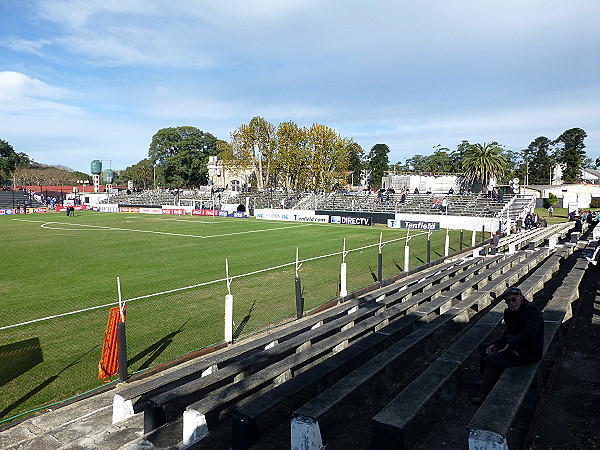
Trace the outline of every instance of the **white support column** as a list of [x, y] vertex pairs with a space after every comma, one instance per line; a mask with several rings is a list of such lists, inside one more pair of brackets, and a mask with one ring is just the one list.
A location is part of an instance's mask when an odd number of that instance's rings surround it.
[[233, 342], [233, 296], [231, 293], [231, 280], [229, 276], [228, 264], [228, 260], [226, 258], [226, 276], [228, 292], [226, 296], [225, 303], [225, 312], [224, 339], [228, 344]]
[[449, 254], [449, 229], [446, 230], [445, 243], [445, 256], [447, 257]]
[[225, 334], [224, 338], [227, 343], [231, 343], [233, 340], [233, 295], [227, 293], [225, 303]]
[[474, 247], [475, 247], [476, 241], [476, 232], [475, 228], [472, 232], [472, 241], [471, 246]]
[[116, 393], [113, 399], [113, 404], [112, 423], [114, 424], [121, 421], [134, 416], [134, 412], [133, 405], [131, 399], [126, 399]]
[[407, 271], [409, 270], [410, 250], [410, 247], [407, 245], [405, 246], [404, 263], [404, 270]]
[[340, 297], [346, 297], [347, 295], [347, 287], [346, 283], [347, 273], [347, 267], [345, 262], [344, 261], [341, 265], [341, 274], [340, 293]]
[[347, 267], [345, 261], [345, 256], [347, 255], [346, 246], [346, 241], [344, 237], [342, 257], [341, 271], [340, 282], [340, 297], [346, 297], [348, 293], [347, 290]]
[[208, 435], [208, 428], [205, 415], [193, 410], [186, 410], [183, 414], [183, 445], [188, 446]]
[[291, 450], [318, 450], [323, 448], [323, 443], [318, 422], [312, 418], [306, 417], [294, 417], [291, 422]]

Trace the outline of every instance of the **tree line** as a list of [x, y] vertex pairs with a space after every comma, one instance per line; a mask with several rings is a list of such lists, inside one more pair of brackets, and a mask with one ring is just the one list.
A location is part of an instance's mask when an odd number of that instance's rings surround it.
[[[366, 180], [371, 188], [379, 189], [383, 176], [389, 171], [400, 173], [462, 174], [468, 182], [480, 181], [485, 186], [491, 177], [504, 184], [514, 178], [519, 178], [522, 184], [549, 184], [554, 164], [563, 164], [563, 180], [568, 183], [577, 183], [581, 168], [600, 166], [600, 157], [594, 162], [586, 157], [584, 140], [587, 136], [584, 130], [577, 128], [567, 130], [553, 140], [543, 136], [535, 138], [528, 147], [518, 152], [509, 150], [497, 142], [471, 144], [464, 140], [453, 150], [437, 144], [430, 155], [417, 154], [403, 161], [389, 161], [390, 148], [385, 144], [375, 144], [367, 154], [352, 138], [343, 137], [332, 128], [316, 123], [309, 127], [302, 127], [291, 121], [280, 123], [277, 127], [258, 115], [233, 131], [228, 141], [218, 139], [212, 134], [191, 126], [163, 128], [153, 136], [149, 148], [148, 157], [116, 173], [116, 184], [132, 180], [137, 187], [147, 188], [155, 185], [174, 188], [195, 187], [209, 184], [207, 165], [209, 156], [218, 156], [227, 170], [239, 175], [252, 173], [245, 180], [247, 187], [255, 190], [274, 189], [299, 190], [328, 190], [339, 189], [349, 184], [357, 185]], [[88, 179], [89, 175], [73, 171], [65, 166], [48, 166], [34, 162], [25, 153], [17, 153], [8, 142], [0, 140], [0, 176], [19, 184], [45, 185], [74, 184], [80, 179]]]

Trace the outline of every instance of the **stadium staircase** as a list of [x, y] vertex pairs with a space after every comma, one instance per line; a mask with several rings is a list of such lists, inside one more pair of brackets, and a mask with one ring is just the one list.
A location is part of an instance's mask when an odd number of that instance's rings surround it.
[[[0, 449], [136, 449], [278, 449], [291, 447], [298, 450], [357, 448], [439, 448], [442, 441], [450, 448], [466, 448], [470, 433], [482, 427], [476, 408], [464, 404], [473, 395], [469, 385], [477, 376], [476, 344], [498, 332], [504, 306], [498, 297], [507, 286], [519, 285], [539, 307], [553, 312], [547, 325], [555, 332], [547, 339], [548, 357], [514, 391], [507, 377], [495, 395], [525, 397], [524, 391], [538, 390], [533, 380], [543, 380], [555, 360], [557, 347], [571, 316], [570, 305], [576, 294], [557, 304], [551, 300], [566, 289], [575, 294], [588, 265], [580, 262], [584, 242], [572, 242], [563, 224], [547, 228], [562, 238], [558, 246], [546, 245], [548, 229], [540, 229], [540, 240], [530, 233], [512, 248], [516, 250], [492, 256], [478, 256], [472, 249], [414, 271], [339, 300], [337, 305], [231, 346], [142, 378], [138, 376], [107, 391], [31, 416], [0, 431]], [[523, 403], [519, 400], [494, 430], [513, 448], [523, 438], [511, 431]], [[449, 416], [454, 421], [452, 427], [442, 428]], [[532, 242], [536, 242], [534, 249], [517, 250]], [[479, 446], [485, 438], [485, 430], [477, 435]], [[519, 423], [530, 423], [519, 415]]]

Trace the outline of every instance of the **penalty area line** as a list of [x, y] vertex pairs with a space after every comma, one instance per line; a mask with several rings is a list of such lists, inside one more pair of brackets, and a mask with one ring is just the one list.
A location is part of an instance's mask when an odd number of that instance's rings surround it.
[[124, 231], [166, 235], [171, 236], [188, 237], [206, 239], [254, 233], [274, 231], [292, 228], [302, 227], [312, 225], [310, 224], [304, 224], [257, 230], [253, 230], [231, 233], [224, 233], [216, 235], [211, 235], [207, 236], [203, 235], [197, 235], [165, 232], [149, 230], [141, 230], [116, 227], [109, 227], [94, 225], [82, 224], [78, 224], [70, 222], [50, 222], [34, 220], [20, 219], [11, 219], [13, 220], [30, 222], [35, 223], [41, 223], [41, 227], [45, 229], [52, 229], [72, 231], [79, 231], [75, 228], [62, 228], [52, 227], [48, 225], [66, 225], [70, 227], [82, 227], [85, 229], [93, 230]]

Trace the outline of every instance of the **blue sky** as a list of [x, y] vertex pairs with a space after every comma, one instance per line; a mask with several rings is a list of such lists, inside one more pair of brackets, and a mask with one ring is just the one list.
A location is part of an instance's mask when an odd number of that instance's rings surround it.
[[453, 149], [464, 139], [481, 143], [495, 140], [509, 149], [519, 151], [540, 135], [553, 139], [572, 126], [587, 131], [586, 154], [595, 160], [600, 154], [600, 6], [599, 0], [503, 0], [430, 0], [426, 1], [288, 0], [0, 0], [0, 138], [43, 164], [62, 164], [88, 173], [92, 159], [105, 160], [104, 168], [123, 169], [146, 157], [152, 136], [161, 128], [190, 125], [228, 141], [232, 131], [258, 114], [275, 125], [290, 120], [307, 127], [316, 122], [334, 128], [340, 135], [356, 140], [366, 152], [376, 143], [389, 144], [391, 162], [404, 160], [416, 154], [429, 155], [437, 144]]

